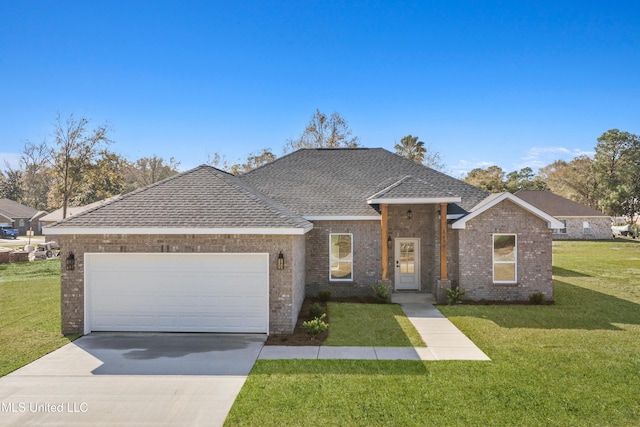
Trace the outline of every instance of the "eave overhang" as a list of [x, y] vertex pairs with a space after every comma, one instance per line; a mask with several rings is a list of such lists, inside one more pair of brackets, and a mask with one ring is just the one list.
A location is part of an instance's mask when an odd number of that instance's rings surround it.
[[453, 196], [447, 197], [440, 197], [418, 198], [374, 198], [367, 200], [367, 204], [428, 204], [451, 203], [456, 203], [461, 202], [461, 197]]
[[173, 227], [169, 228], [137, 227], [119, 227], [121, 228], [111, 227], [84, 228], [78, 227], [43, 227], [43, 234], [48, 235], [151, 235], [303, 235], [313, 229], [312, 225], [302, 228], [205, 228]]

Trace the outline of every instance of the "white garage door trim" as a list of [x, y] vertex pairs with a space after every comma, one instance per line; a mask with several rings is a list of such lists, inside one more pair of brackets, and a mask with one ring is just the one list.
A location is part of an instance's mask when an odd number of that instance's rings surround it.
[[95, 331], [213, 332], [248, 333], [269, 333], [269, 253], [86, 253], [84, 257], [85, 296], [84, 301], [85, 334]]

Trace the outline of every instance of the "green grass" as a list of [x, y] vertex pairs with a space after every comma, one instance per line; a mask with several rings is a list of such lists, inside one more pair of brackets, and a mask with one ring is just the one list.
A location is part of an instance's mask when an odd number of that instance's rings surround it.
[[406, 347], [425, 346], [420, 336], [406, 316], [399, 305], [393, 304], [367, 304], [335, 303], [329, 302], [328, 309], [330, 324], [328, 337], [323, 345], [332, 346], [369, 346]]
[[47, 260], [47, 261], [0, 264], [0, 377], [52, 351], [69, 342], [74, 336], [66, 337], [61, 334], [60, 299], [60, 260]]
[[258, 361], [234, 405], [225, 425], [375, 426], [379, 425], [452, 426], [638, 426], [640, 420], [640, 242], [618, 240], [601, 242], [554, 242], [555, 306], [448, 306], [439, 308], [491, 358], [491, 362], [461, 361], [420, 362], [400, 361], [296, 360]]

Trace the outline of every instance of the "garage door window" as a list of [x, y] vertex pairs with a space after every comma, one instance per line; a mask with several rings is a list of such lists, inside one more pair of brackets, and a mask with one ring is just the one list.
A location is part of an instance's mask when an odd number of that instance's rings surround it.
[[330, 281], [349, 281], [353, 280], [353, 238], [352, 234], [342, 233], [330, 234]]

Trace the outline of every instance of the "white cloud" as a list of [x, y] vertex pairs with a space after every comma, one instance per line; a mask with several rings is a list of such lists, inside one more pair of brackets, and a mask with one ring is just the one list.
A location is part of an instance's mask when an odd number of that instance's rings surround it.
[[483, 160], [477, 161], [459, 160], [456, 164], [448, 166], [447, 170], [450, 171], [450, 175], [460, 178], [464, 177], [472, 170], [476, 168], [486, 168], [497, 164], [498, 163]]
[[583, 155], [591, 156], [595, 153], [591, 151], [587, 151], [580, 149], [571, 149], [564, 147], [553, 146], [547, 147], [531, 147], [522, 158], [517, 167], [519, 169], [526, 167], [530, 167], [534, 170], [548, 165], [557, 160], [562, 160], [569, 161], [578, 156]]

